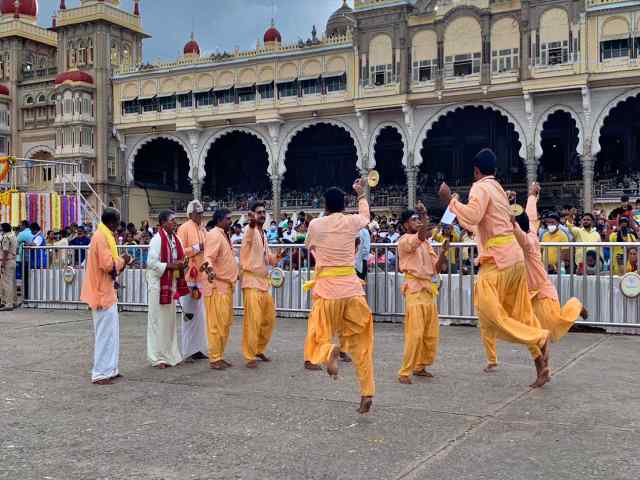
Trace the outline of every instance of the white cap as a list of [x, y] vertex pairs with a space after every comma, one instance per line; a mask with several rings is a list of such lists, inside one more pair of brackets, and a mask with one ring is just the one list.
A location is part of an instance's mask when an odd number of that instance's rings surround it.
[[192, 200], [188, 205], [187, 210], [187, 214], [190, 215], [193, 213], [203, 213], [204, 209], [201, 203], [197, 200]]

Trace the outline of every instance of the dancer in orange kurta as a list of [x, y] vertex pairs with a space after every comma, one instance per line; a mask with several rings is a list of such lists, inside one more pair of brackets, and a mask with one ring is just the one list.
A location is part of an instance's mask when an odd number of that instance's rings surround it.
[[255, 202], [250, 207], [249, 218], [250, 222], [243, 239], [240, 252], [240, 264], [242, 271], [241, 284], [243, 292], [244, 310], [243, 333], [243, 353], [247, 362], [246, 367], [251, 368], [257, 368], [257, 358], [266, 363], [271, 360], [265, 353], [275, 327], [276, 317], [274, 302], [270, 292], [269, 267], [276, 265], [280, 257], [272, 253], [268, 245], [263, 229], [266, 218], [266, 210], [263, 202]]
[[[527, 281], [534, 312], [542, 327], [550, 331], [552, 341], [557, 342], [564, 336], [579, 317], [588, 318], [588, 312], [577, 298], [570, 298], [565, 305], [561, 307], [556, 289], [549, 278], [544, 265], [537, 233], [539, 228], [539, 218], [537, 208], [537, 203], [540, 190], [539, 184], [534, 183], [531, 188], [526, 207], [526, 213], [512, 219], [514, 227], [514, 234], [524, 253], [527, 276]], [[483, 339], [488, 357], [489, 366], [497, 366], [497, 358], [495, 344], [495, 338], [488, 337]]]
[[434, 362], [437, 353], [439, 338], [439, 322], [437, 306], [437, 276], [447, 262], [448, 240], [444, 240], [439, 257], [435, 252], [429, 241], [432, 229], [429, 224], [426, 209], [421, 201], [417, 203], [416, 210], [403, 211], [399, 222], [406, 232], [398, 242], [399, 267], [406, 277], [401, 289], [405, 297], [405, 340], [403, 364], [398, 373], [400, 384], [411, 384], [411, 375], [430, 378], [434, 376], [425, 369]]
[[339, 337], [342, 348], [351, 354], [360, 384], [361, 398], [359, 413], [366, 413], [370, 410], [375, 389], [373, 367], [373, 317], [366, 301], [362, 283], [356, 274], [354, 266], [355, 255], [354, 244], [360, 230], [370, 222], [369, 206], [364, 195], [364, 181], [360, 178], [352, 185], [358, 196], [358, 215], [344, 215], [344, 192], [334, 187], [325, 192], [326, 216], [311, 221], [305, 243], [315, 256], [316, 268], [314, 280], [305, 285], [305, 291], [313, 287], [313, 304], [308, 323], [308, 330], [304, 356], [314, 364], [326, 364], [328, 374], [337, 378], [340, 346], [333, 341], [334, 337]]
[[224, 355], [231, 325], [233, 321], [233, 294], [238, 274], [238, 266], [234, 254], [229, 236], [229, 230], [231, 223], [231, 212], [225, 209], [221, 209], [214, 212], [213, 221], [216, 226], [206, 234], [204, 249], [204, 258], [210, 268], [210, 279], [206, 283], [204, 289], [204, 299], [207, 315], [209, 355], [210, 368], [217, 370], [223, 370], [233, 366], [224, 359]]
[[477, 227], [477, 240], [482, 246], [479, 259], [480, 269], [475, 288], [475, 299], [481, 328], [488, 336], [528, 346], [534, 360], [538, 376], [531, 387], [540, 387], [549, 381], [550, 373], [548, 365], [550, 332], [541, 328], [534, 314], [528, 291], [523, 252], [516, 239], [511, 221], [511, 211], [507, 195], [494, 176], [496, 169], [496, 156], [490, 149], [483, 149], [473, 159], [474, 183], [470, 191], [468, 204], [461, 203], [444, 182], [438, 192], [441, 199], [457, 217], [461, 225], [469, 230]]

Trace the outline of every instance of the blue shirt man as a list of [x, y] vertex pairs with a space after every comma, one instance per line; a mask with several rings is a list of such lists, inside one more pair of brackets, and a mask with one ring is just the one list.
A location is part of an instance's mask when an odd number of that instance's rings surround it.
[[366, 279], [367, 271], [367, 264], [368, 258], [371, 248], [371, 236], [367, 227], [360, 229], [358, 241], [358, 245], [355, 258], [355, 267], [360, 278]]

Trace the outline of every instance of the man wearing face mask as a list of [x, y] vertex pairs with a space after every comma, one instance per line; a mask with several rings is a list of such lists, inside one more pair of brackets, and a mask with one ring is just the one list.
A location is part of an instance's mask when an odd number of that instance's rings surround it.
[[[595, 226], [595, 221], [594, 216], [590, 213], [584, 213], [581, 220], [582, 227], [568, 226], [574, 238], [574, 241], [580, 243], [597, 243], [601, 241], [600, 235]], [[583, 263], [584, 253], [583, 248], [576, 248], [575, 255], [575, 264], [579, 265]], [[592, 247], [584, 250], [588, 251], [592, 251], [596, 252], [596, 248]]]
[[[568, 237], [564, 232], [559, 229], [559, 225], [560, 219], [558, 213], [552, 212], [545, 217], [546, 230], [542, 237], [542, 241], [556, 243], [569, 241]], [[549, 273], [557, 273], [559, 268], [558, 257], [561, 253], [560, 249], [556, 247], [547, 248], [547, 266]], [[566, 253], [563, 249], [562, 254]]]

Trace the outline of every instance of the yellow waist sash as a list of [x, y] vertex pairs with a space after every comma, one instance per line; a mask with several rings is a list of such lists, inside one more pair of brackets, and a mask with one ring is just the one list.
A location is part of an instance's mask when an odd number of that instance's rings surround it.
[[434, 298], [434, 302], [436, 301], [439, 291], [439, 284], [438, 284], [427, 278], [418, 277], [410, 273], [405, 273], [405, 280], [410, 280], [423, 281], [421, 282], [428, 281], [431, 286], [431, 292]]
[[356, 269], [352, 266], [337, 266], [335, 267], [327, 267], [323, 268], [314, 274], [311, 280], [305, 282], [302, 289], [306, 292], [315, 287], [317, 279], [324, 278], [346, 277], [356, 275]]
[[484, 245], [484, 249], [488, 249], [494, 247], [506, 246], [511, 244], [511, 243], [516, 241], [515, 234], [502, 234], [493, 237], [487, 240]]

